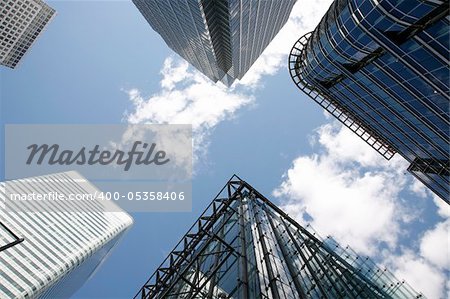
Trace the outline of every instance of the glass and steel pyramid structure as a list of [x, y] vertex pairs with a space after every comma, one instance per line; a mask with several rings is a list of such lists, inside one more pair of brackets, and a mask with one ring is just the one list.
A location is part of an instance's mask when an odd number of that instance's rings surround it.
[[303, 227], [246, 182], [237, 177], [233, 176], [137, 294], [134, 298], [272, 298], [276, 299], [295, 298], [425, 298], [422, 294], [416, 292], [406, 282], [396, 279], [388, 270], [380, 268], [368, 258], [359, 256], [349, 248], [340, 247], [330, 236], [322, 240], [310, 227]]

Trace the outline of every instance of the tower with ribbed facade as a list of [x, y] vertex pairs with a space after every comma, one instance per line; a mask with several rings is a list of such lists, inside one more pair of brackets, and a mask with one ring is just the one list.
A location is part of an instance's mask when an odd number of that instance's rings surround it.
[[314, 31], [301, 37], [293, 47], [289, 59], [289, 71], [296, 85], [316, 102], [359, 136], [388, 160], [397, 152], [410, 163], [408, 171], [449, 204], [450, 202], [450, 162], [449, 158], [450, 138], [450, 90], [449, 1], [433, 1], [411, 0], [405, 1], [335, 0]]
[[237, 298], [241, 299], [268, 298], [284, 299], [291, 298], [358, 298], [362, 299], [391, 298], [401, 299], [424, 298], [424, 296], [414, 291], [406, 282], [398, 280], [387, 270], [379, 267], [369, 259], [358, 255], [349, 248], [342, 248], [330, 237], [322, 239], [309, 227], [303, 227], [246, 182], [237, 177], [233, 176], [140, 290], [134, 299], [165, 298]]
[[[75, 171], [4, 182], [0, 186], [0, 299], [25, 298], [39, 298], [43, 299], [68, 298], [90, 277], [132, 224], [132, 218], [110, 201], [88, 200], [78, 200], [74, 198], [92, 198], [101, 192]], [[64, 204], [62, 199], [72, 201]]]
[[216, 0], [190, 0], [174, 1], [152, 0], [132, 0], [150, 25], [164, 40], [169, 47], [214, 82], [220, 81], [229, 87], [237, 79], [241, 79], [284, 25], [288, 19], [293, 6], [297, 0], [282, 0], [249, 1], [229, 0], [222, 1]]

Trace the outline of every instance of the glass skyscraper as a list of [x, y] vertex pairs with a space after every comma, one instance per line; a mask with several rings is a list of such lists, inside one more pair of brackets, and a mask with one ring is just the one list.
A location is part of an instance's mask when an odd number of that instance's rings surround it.
[[295, 84], [315, 101], [364, 140], [388, 160], [397, 152], [411, 163], [408, 169], [412, 174], [448, 203], [450, 203], [449, 156], [450, 143], [449, 92], [449, 58], [450, 22], [448, 1], [412, 0], [395, 1], [391, 0], [335, 0], [314, 31], [301, 37], [292, 49], [289, 59], [289, 69]]
[[317, 298], [406, 298], [424, 298], [424, 296], [414, 291], [406, 282], [397, 280], [388, 270], [380, 268], [368, 258], [358, 256], [349, 248], [342, 248], [330, 237], [322, 239], [310, 228], [301, 226], [246, 182], [234, 175], [141, 289], [134, 299], [161, 298], [198, 298], [237, 299], [270, 298], [280, 299]]
[[7, 182], [0, 185], [0, 298], [4, 299], [15, 298], [41, 298], [45, 299], [68, 298], [88, 279], [125, 232], [132, 224], [132, 218], [126, 213], [109, 201], [75, 201], [71, 207], [75, 209], [69, 211], [56, 202], [43, 209], [40, 201], [28, 202], [25, 209], [13, 200], [8, 200], [7, 194], [37, 194], [46, 195], [57, 194], [67, 196], [73, 194], [92, 195], [99, 191], [85, 179], [76, 172], [62, 173]]
[[47, 24], [55, 14], [55, 10], [41, 0], [2, 0], [0, 3], [0, 64], [14, 69], [16, 66], [43, 30]]
[[229, 87], [237, 79], [241, 79], [287, 21], [293, 6], [297, 0], [268, 0], [262, 1], [248, 0], [244, 1], [234, 0], [187, 0], [177, 1], [155, 0], [132, 0], [154, 30], [159, 33], [168, 46], [214, 82], [220, 81]]

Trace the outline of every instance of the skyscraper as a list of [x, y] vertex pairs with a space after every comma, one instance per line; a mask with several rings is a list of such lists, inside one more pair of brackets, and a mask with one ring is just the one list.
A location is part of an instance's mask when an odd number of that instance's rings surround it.
[[359, 257], [349, 248], [342, 248], [331, 238], [321, 239], [311, 230], [301, 226], [247, 183], [234, 175], [146, 283], [135, 297], [143, 299], [154, 298], [235, 298], [243, 299], [264, 298], [287, 298], [372, 298], [424, 298], [406, 283], [398, 280], [388, 271], [380, 268], [369, 259]]
[[411, 163], [408, 170], [441, 198], [450, 204], [449, 155], [450, 142], [449, 93], [449, 1], [431, 1], [411, 0], [405, 1], [335, 0], [314, 31], [301, 37], [292, 49], [289, 59], [289, 69], [295, 84], [315, 101], [364, 140], [388, 160], [397, 152]]
[[50, 7], [41, 0], [2, 0], [0, 3], [0, 64], [14, 69], [24, 55], [28, 50], [47, 24], [55, 14], [55, 10]]
[[220, 81], [229, 87], [237, 79], [241, 79], [287, 21], [293, 6], [297, 0], [238, 1], [234, 0], [190, 0], [176, 1], [154, 0], [132, 0], [154, 30], [159, 33], [168, 46], [214, 82]]
[[132, 218], [109, 201], [73, 201], [72, 210], [64, 209], [64, 205], [56, 202], [44, 208], [39, 200], [26, 202], [26, 209], [6, 196], [21, 195], [29, 196], [33, 194], [61, 196], [68, 198], [75, 195], [94, 195], [98, 190], [76, 172], [68, 172], [45, 176], [19, 180], [2, 183], [0, 187], [0, 299], [15, 298], [68, 298], [88, 279], [131, 225]]

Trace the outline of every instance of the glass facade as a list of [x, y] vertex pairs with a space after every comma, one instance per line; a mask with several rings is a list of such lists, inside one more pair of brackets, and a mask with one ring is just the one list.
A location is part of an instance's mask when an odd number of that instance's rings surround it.
[[322, 239], [309, 227], [303, 227], [296, 222], [251, 186], [234, 175], [230, 180], [141, 289], [135, 298], [237, 298], [241, 299], [252, 298], [385, 298], [424, 298], [424, 296], [414, 291], [406, 282], [397, 280], [388, 270], [379, 267], [369, 259], [359, 256], [349, 248], [342, 248], [330, 237]]
[[47, 24], [55, 14], [55, 10], [50, 7], [41, 0], [2, 0], [0, 3], [0, 64], [14, 69], [24, 55], [28, 50]]
[[297, 86], [389, 160], [397, 152], [412, 164], [408, 170], [445, 201], [450, 204], [449, 155], [450, 144], [449, 91], [449, 58], [450, 22], [448, 1], [408, 0], [395, 1], [391, 0], [335, 0], [315, 30], [300, 38], [293, 48], [289, 60], [289, 68], [293, 79]]
[[[24, 212], [12, 201], [8, 201], [8, 205], [12, 210], [0, 208], [0, 218], [3, 226], [7, 228], [22, 242], [11, 244], [11, 234], [0, 228], [0, 245], [10, 244], [11, 246], [0, 252], [0, 298], [4, 299], [13, 298], [68, 298], [89, 278], [132, 223], [132, 218], [126, 213], [115, 208], [116, 212], [104, 212], [111, 210], [112, 202], [88, 201], [76, 201], [77, 211], [70, 212], [59, 210], [61, 206], [56, 203], [48, 211], [30, 212]], [[76, 172], [69, 172], [2, 183], [0, 190], [0, 203], [5, 202], [6, 195], [15, 192], [22, 194], [57, 192], [61, 194], [92, 194], [99, 191]], [[30, 202], [29, 205], [40, 204]]]
[[209, 0], [190, 0], [176, 1], [154, 0], [132, 0], [154, 30], [159, 33], [168, 46], [214, 82], [220, 81], [229, 87], [237, 79], [241, 79], [287, 21], [293, 6], [297, 0], [267, 0], [263, 1], [247, 0], [229, 0], [225, 1]]

